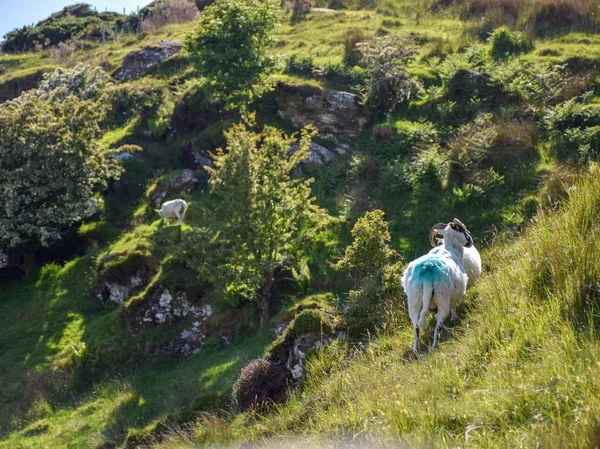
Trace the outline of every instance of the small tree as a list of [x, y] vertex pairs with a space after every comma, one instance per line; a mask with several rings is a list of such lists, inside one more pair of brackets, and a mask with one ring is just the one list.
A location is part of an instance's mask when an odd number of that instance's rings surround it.
[[244, 278], [251, 279], [250, 288], [256, 290], [262, 285], [260, 297], [261, 321], [264, 325], [268, 315], [275, 270], [294, 260], [299, 243], [301, 225], [320, 211], [314, 203], [310, 187], [312, 179], [304, 180], [290, 177], [292, 172], [307, 156], [312, 133], [310, 129], [304, 129], [301, 133], [298, 149], [290, 154], [290, 147], [297, 141], [294, 136], [286, 136], [273, 127], [265, 127], [262, 133], [255, 133], [240, 123], [225, 133], [228, 145], [226, 151], [218, 149], [214, 161], [214, 168], [209, 168], [211, 192], [221, 197], [223, 202], [218, 214], [222, 228], [223, 237], [229, 241], [233, 248], [228, 264], [237, 278], [243, 272]]
[[394, 111], [398, 103], [409, 99], [413, 91], [419, 86], [415, 78], [407, 72], [407, 66], [414, 58], [418, 51], [417, 47], [407, 38], [397, 35], [376, 37], [369, 41], [355, 45], [362, 55], [361, 65], [365, 68], [367, 85], [366, 92], [368, 100], [379, 107], [386, 113], [390, 113]]
[[[108, 179], [118, 177], [122, 169], [114, 157], [114, 152], [103, 148], [97, 143], [101, 133], [98, 123], [104, 118], [105, 109], [100, 101], [93, 101], [105, 85], [105, 78], [93, 69], [79, 67], [70, 71], [58, 70], [44, 80], [38, 90], [26, 92], [16, 99], [0, 105], [0, 202], [0, 267], [8, 265], [24, 265], [26, 273], [32, 262], [31, 254], [41, 246], [48, 246], [61, 237], [61, 232], [90, 215], [95, 207], [94, 192], [106, 187]], [[19, 262], [26, 257], [27, 262]]]
[[380, 210], [374, 210], [366, 214], [358, 220], [351, 232], [353, 239], [353, 243], [347, 247], [344, 254], [332, 268], [347, 273], [353, 281], [355, 289], [350, 291], [345, 313], [346, 323], [352, 333], [360, 334], [367, 330], [371, 330], [382, 323], [385, 316], [385, 304], [398, 298], [400, 291], [400, 279], [401, 265], [398, 254], [388, 246], [391, 238], [388, 228], [388, 224], [384, 219], [384, 212]]
[[279, 21], [279, 0], [218, 0], [203, 10], [197, 29], [187, 38], [186, 47], [195, 59], [198, 73], [207, 79], [218, 93], [230, 97], [234, 94], [255, 94], [262, 78], [274, 67], [274, 60], [265, 52], [274, 42], [274, 30]]

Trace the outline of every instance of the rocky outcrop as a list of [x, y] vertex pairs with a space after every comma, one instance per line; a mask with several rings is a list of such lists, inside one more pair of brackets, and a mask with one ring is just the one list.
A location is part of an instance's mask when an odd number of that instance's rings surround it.
[[159, 180], [154, 188], [149, 194], [148, 199], [151, 205], [156, 208], [160, 208], [163, 202], [166, 200], [174, 199], [183, 192], [189, 192], [197, 186], [199, 182], [194, 176], [193, 170], [188, 169], [184, 169], [179, 174]]
[[278, 106], [278, 113], [282, 118], [291, 121], [293, 125], [299, 128], [312, 123], [321, 133], [329, 133], [340, 136], [354, 136], [363, 131], [370, 121], [370, 114], [366, 106], [362, 105], [358, 96], [348, 92], [326, 90], [310, 87], [298, 87], [281, 84], [277, 87]]
[[111, 281], [109, 277], [103, 281], [103, 284], [96, 296], [104, 303], [111, 302], [121, 305], [131, 296], [134, 291], [145, 285], [147, 285], [150, 280], [150, 276], [148, 272], [141, 270], [129, 275], [121, 276], [117, 279]]
[[48, 72], [48, 68], [43, 68], [41, 69], [23, 76], [11, 76], [8, 74], [6, 80], [0, 81], [0, 103], [16, 98], [23, 92], [37, 87], [44, 77], [44, 74]]
[[295, 381], [300, 381], [304, 379], [305, 375], [305, 359], [309, 351], [315, 351], [332, 342], [333, 338], [323, 338], [323, 336], [315, 332], [302, 335], [300, 337], [296, 338], [289, 352], [289, 356], [286, 364], [286, 368], [289, 372]]
[[183, 46], [182, 42], [177, 40], [163, 40], [148, 44], [139, 49], [132, 52], [125, 56], [122, 66], [112, 75], [118, 80], [123, 81], [143, 76], [153, 67], [174, 54], [180, 52]]
[[203, 346], [207, 335], [205, 325], [206, 320], [212, 315], [212, 309], [208, 304], [200, 307], [196, 307], [192, 306], [191, 310], [194, 318], [193, 322], [177, 336], [162, 348], [163, 352], [171, 356], [182, 358], [188, 357], [198, 352]]
[[[194, 320], [200, 323], [205, 320], [212, 314], [212, 308], [208, 305], [204, 305], [194, 304], [188, 297], [185, 292], [177, 291], [161, 286], [152, 287], [153, 291], [148, 295], [150, 299], [145, 305], [138, 305], [130, 320], [130, 328], [135, 332], [151, 329], [162, 325], [175, 323], [188, 316], [192, 316]], [[205, 338], [199, 333], [193, 338], [196, 340]], [[186, 335], [186, 340], [190, 340], [192, 336]]]

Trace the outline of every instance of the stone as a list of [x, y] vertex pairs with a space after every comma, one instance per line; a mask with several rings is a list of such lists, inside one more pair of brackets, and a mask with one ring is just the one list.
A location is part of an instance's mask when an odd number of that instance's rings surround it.
[[[198, 352], [204, 345], [207, 335], [203, 325], [212, 314], [212, 310], [210, 305], [188, 306], [187, 309], [194, 317], [194, 321], [172, 340], [161, 348], [162, 352], [174, 357], [183, 358], [188, 357]], [[165, 317], [162, 317], [164, 323]]]
[[[341, 148], [336, 148], [335, 150], [331, 150], [315, 142], [311, 142], [309, 148], [309, 155], [304, 162], [306, 164], [316, 166], [321, 166], [326, 164], [330, 162], [339, 156], [345, 154], [345, 150]], [[295, 142], [290, 148], [290, 152], [292, 153], [298, 150], [299, 146], [299, 142]]]
[[115, 159], [120, 161], [125, 160], [131, 159], [134, 157], [131, 153], [127, 152], [123, 152], [115, 156]]
[[193, 170], [188, 169], [183, 169], [181, 173], [173, 177], [166, 179], [162, 179], [158, 181], [155, 189], [151, 193], [148, 198], [151, 205], [156, 208], [159, 209], [165, 200], [175, 199], [181, 192], [189, 192], [195, 188], [199, 182], [194, 176]]
[[287, 361], [286, 367], [291, 374], [293, 379], [296, 381], [300, 381], [304, 379], [304, 361], [309, 351], [319, 349], [329, 342], [322, 342], [322, 336], [316, 333], [309, 333], [300, 336], [295, 340]]
[[122, 271], [109, 273], [101, 282], [101, 286], [97, 291], [96, 295], [103, 303], [112, 302], [120, 305], [127, 301], [134, 292], [141, 287], [146, 285], [150, 280], [152, 274], [145, 268], [137, 271], [131, 274], [120, 272]]
[[363, 131], [370, 122], [371, 116], [367, 107], [361, 104], [360, 96], [347, 92], [327, 90], [315, 88], [300, 88], [279, 84], [277, 90], [277, 94], [279, 106], [278, 114], [285, 119], [291, 121], [293, 125], [300, 128], [312, 123], [322, 133], [329, 133], [339, 136], [354, 136]]
[[145, 45], [141, 48], [132, 52], [125, 56], [123, 64], [113, 75], [117, 80], [123, 81], [144, 76], [150, 69], [171, 56], [181, 51], [183, 45], [181, 41], [175, 40], [162, 40]]

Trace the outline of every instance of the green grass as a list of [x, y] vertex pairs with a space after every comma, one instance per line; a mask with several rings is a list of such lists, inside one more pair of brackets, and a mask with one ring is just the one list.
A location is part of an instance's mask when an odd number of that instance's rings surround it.
[[[227, 431], [200, 423], [195, 435], [177, 448], [214, 440], [251, 441], [258, 444], [291, 439], [299, 435], [309, 445], [324, 442], [333, 444], [356, 439], [371, 444], [396, 442], [414, 447], [515, 447], [588, 448], [597, 444], [597, 424], [600, 418], [600, 382], [597, 375], [600, 358], [598, 303], [600, 296], [598, 291], [600, 240], [597, 230], [600, 213], [599, 170], [596, 164], [590, 174], [580, 180], [558, 212], [541, 214], [515, 242], [499, 242], [483, 255], [485, 274], [470, 293], [456, 323], [447, 323], [439, 350], [431, 352], [424, 347], [431, 344], [432, 325], [422, 333], [422, 353], [417, 359], [411, 356], [412, 330], [400, 303], [389, 328], [360, 352], [340, 341], [318, 353], [309, 363], [309, 375], [302, 389], [293, 393], [286, 403], [263, 417], [235, 419]], [[177, 445], [172, 441], [163, 447]]]
[[129, 428], [142, 428], [150, 424], [178, 417], [183, 412], [189, 413], [226, 405], [228, 395], [240, 369], [251, 359], [259, 357], [270, 340], [268, 336], [249, 337], [224, 347], [210, 346], [186, 360], [177, 361], [143, 347], [153, 344], [154, 334], [132, 336], [119, 319], [117, 311], [103, 306], [89, 294], [95, 278], [92, 256], [87, 256], [68, 263], [64, 266], [48, 265], [26, 282], [15, 282], [0, 291], [0, 341], [4, 349], [0, 362], [0, 411], [2, 431], [1, 447], [92, 447], [104, 442], [123, 441]]
[[[371, 443], [396, 441], [439, 447], [536, 447], [591, 447], [598, 437], [594, 429], [600, 421], [599, 345], [596, 337], [600, 241], [597, 237], [600, 199], [594, 187], [600, 179], [596, 171], [572, 191], [572, 199], [555, 214], [542, 213], [534, 218], [537, 205], [554, 206], [549, 197], [582, 168], [559, 163], [545, 152], [542, 124], [521, 100], [510, 99], [489, 109], [494, 125], [515, 120], [534, 126], [533, 143], [522, 140], [517, 156], [501, 152], [484, 162], [505, 179], [500, 189], [479, 196], [464, 186], [414, 189], [407, 184], [404, 170], [419, 154], [419, 145], [433, 128], [444, 152], [451, 135], [449, 125], [468, 123], [485, 105], [443, 120], [437, 106], [447, 101], [447, 76], [460, 66], [496, 74], [527, 63], [543, 65], [565, 64], [582, 79], [570, 78], [575, 95], [588, 88], [598, 94], [596, 61], [600, 55], [600, 38], [579, 32], [535, 41], [533, 51], [505, 61], [492, 62], [487, 43], [476, 47], [485, 60], [481, 66], [469, 60], [458, 12], [452, 9], [436, 14], [403, 0], [381, 2], [379, 9], [312, 14], [295, 24], [285, 15], [274, 54], [310, 58], [317, 73], [277, 74], [274, 80], [295, 86], [338, 88], [358, 92], [357, 86], [341, 75], [353, 69], [344, 65], [345, 37], [358, 29], [367, 37], [388, 32], [411, 34], [423, 50], [409, 69], [427, 85], [440, 87], [439, 99], [416, 98], [389, 116], [374, 116], [373, 126], [353, 141], [347, 155], [324, 167], [304, 167], [303, 174], [316, 179], [312, 189], [320, 204], [338, 218], [317, 234], [303, 255], [310, 267], [310, 281], [303, 292], [282, 293], [282, 311], [271, 321], [278, 326], [306, 308], [332, 308], [337, 303], [332, 293], [302, 296], [311, 292], [335, 292], [339, 298], [347, 294], [349, 282], [329, 269], [350, 239], [349, 230], [357, 217], [374, 208], [382, 208], [391, 224], [392, 244], [408, 260], [428, 250], [427, 233], [433, 223], [457, 217], [466, 222], [483, 252], [486, 274], [470, 295], [458, 321], [445, 329], [440, 350], [413, 360], [409, 355], [412, 333], [401, 304], [392, 314], [393, 318], [378, 338], [358, 349], [340, 341], [313, 358], [307, 383], [271, 415], [227, 417], [229, 391], [240, 370], [250, 359], [262, 356], [270, 338], [250, 332], [224, 348], [212, 341], [205, 349], [186, 360], [173, 360], [160, 353], [159, 345], [182, 330], [183, 323], [134, 335], [126, 328], [124, 309], [102, 305], [93, 294], [98, 274], [149, 265], [156, 283], [172, 283], [193, 293], [202, 281], [195, 271], [172, 262], [181, 235], [210, 225], [207, 215], [217, 201], [207, 193], [205, 174], [198, 190], [180, 195], [190, 203], [184, 226], [165, 229], [146, 201], [158, 178], [171, 176], [183, 166], [184, 148], [191, 142], [204, 150], [222, 144], [222, 131], [232, 123], [228, 120], [159, 140], [141, 134], [147, 123], [135, 114], [106, 132], [101, 142], [108, 146], [132, 142], [143, 146], [142, 160], [124, 161], [125, 175], [105, 194], [105, 214], [97, 221], [82, 225], [78, 233], [88, 241], [98, 241], [100, 248], [60, 266], [51, 263], [24, 280], [1, 285], [0, 298], [0, 447], [110, 447], [165, 432], [167, 421], [185, 427], [185, 440], [164, 443], [166, 447], [251, 440], [263, 443], [269, 435], [277, 441], [304, 434], [310, 443], [329, 437], [335, 443], [353, 436]], [[76, 53], [75, 60], [117, 68], [128, 52], [158, 39], [183, 39], [194, 23], [170, 26], [139, 37], [132, 35]], [[8, 70], [0, 78], [0, 88], [55, 66], [47, 52], [0, 56], [0, 65]], [[174, 88], [190, 76], [189, 55], [183, 53], [149, 72], [158, 84]], [[263, 104], [266, 113], [258, 119], [292, 132], [291, 125]], [[215, 309], [231, 327], [247, 325], [244, 313], [228, 316], [222, 303]], [[140, 291], [128, 304], [132, 308], [148, 298]], [[431, 328], [423, 333], [425, 342], [431, 337]], [[519, 234], [531, 218], [536, 221]], [[330, 68], [333, 76], [319, 75]], [[429, 57], [438, 56], [437, 66]]]

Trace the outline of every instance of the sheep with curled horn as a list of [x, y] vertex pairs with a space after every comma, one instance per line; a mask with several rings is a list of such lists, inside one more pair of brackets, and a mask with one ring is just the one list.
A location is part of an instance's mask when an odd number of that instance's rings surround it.
[[463, 266], [464, 249], [472, 247], [473, 243], [471, 235], [464, 224], [456, 219], [442, 227], [436, 224], [430, 233], [430, 241], [435, 242], [435, 237], [439, 235], [443, 238], [443, 245], [435, 248], [427, 254], [411, 262], [406, 269], [402, 278], [402, 283], [407, 296], [409, 314], [414, 327], [414, 337], [413, 352], [418, 353], [419, 336], [420, 330], [425, 324], [427, 313], [437, 312], [437, 323], [435, 327], [432, 349], [437, 347], [443, 323], [450, 313], [463, 300], [466, 290], [468, 278]]
[[[468, 277], [468, 283], [467, 287], [471, 287], [480, 277], [482, 270], [481, 256], [474, 244], [473, 246], [464, 248], [463, 263], [463, 267]], [[429, 253], [435, 253], [441, 250], [443, 245], [443, 237], [437, 232], [447, 226], [443, 223], [438, 223], [431, 229], [429, 237], [430, 244], [433, 248]]]

